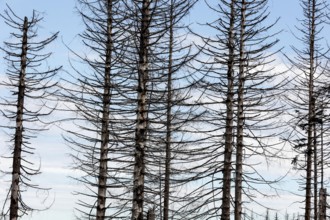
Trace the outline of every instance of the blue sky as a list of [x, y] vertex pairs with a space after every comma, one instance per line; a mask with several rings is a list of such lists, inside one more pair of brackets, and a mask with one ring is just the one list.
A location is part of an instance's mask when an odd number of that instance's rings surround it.
[[[54, 126], [52, 131], [42, 133], [34, 142], [36, 144], [38, 153], [36, 159], [41, 158], [42, 168], [43, 174], [33, 179], [42, 186], [53, 188], [50, 192], [49, 197], [45, 205], [53, 204], [50, 209], [43, 212], [33, 213], [32, 217], [24, 217], [23, 220], [31, 219], [34, 220], [66, 220], [73, 219], [73, 210], [75, 199], [71, 192], [79, 187], [75, 182], [67, 177], [73, 173], [68, 167], [71, 161], [68, 155], [70, 151], [60, 136], [61, 131]], [[60, 31], [59, 38], [51, 47], [54, 52], [53, 59], [49, 60], [52, 66], [63, 65], [67, 69], [69, 68], [68, 61], [69, 53], [62, 41], [76, 51], [80, 49], [80, 41], [77, 34], [82, 32], [84, 27], [75, 9], [75, 0], [0, 0], [0, 13], [6, 8], [6, 3], [21, 17], [31, 15], [33, 9], [39, 12], [43, 13], [44, 19], [39, 28], [41, 37], [53, 32]], [[280, 36], [282, 46], [288, 47], [297, 43], [290, 31], [295, 31], [294, 25], [297, 24], [296, 18], [301, 16], [301, 10], [298, 0], [269, 0], [269, 10], [271, 13], [271, 19], [281, 18], [275, 30], [284, 29]], [[203, 1], [199, 1], [192, 12], [187, 19], [192, 24], [195, 31], [198, 31], [200, 27], [194, 23], [198, 22], [203, 23], [208, 21], [212, 21], [214, 17]], [[0, 19], [0, 44], [9, 37], [11, 30], [4, 24], [2, 19]], [[0, 155], [9, 154], [9, 144], [5, 144], [6, 136], [0, 129]], [[5, 65], [4, 61], [0, 59], [0, 80], [4, 75]], [[290, 195], [285, 195], [284, 199], [286, 204], [290, 204], [295, 199]], [[27, 196], [31, 198], [38, 196], [43, 199], [43, 192], [36, 192], [38, 193]], [[295, 183], [285, 182], [282, 187], [296, 187]], [[0, 205], [3, 203], [4, 191], [0, 189]], [[279, 202], [269, 201], [264, 202], [275, 207]], [[0, 185], [9, 178], [0, 176]], [[330, 35], [329, 29], [325, 29], [325, 37]], [[0, 169], [5, 166], [0, 158]], [[288, 168], [283, 162], [283, 169]], [[295, 207], [298, 206], [291, 206], [288, 210]], [[0, 51], [0, 57], [4, 54]]]

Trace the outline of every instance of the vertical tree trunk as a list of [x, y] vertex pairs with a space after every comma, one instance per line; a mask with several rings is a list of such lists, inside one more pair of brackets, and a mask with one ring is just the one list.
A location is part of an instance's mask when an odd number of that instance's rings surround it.
[[14, 147], [12, 171], [11, 195], [10, 202], [10, 220], [18, 220], [19, 200], [20, 189], [19, 185], [20, 179], [21, 157], [23, 137], [23, 117], [24, 105], [25, 87], [25, 83], [27, 60], [27, 49], [28, 51], [27, 42], [28, 38], [27, 34], [28, 30], [28, 21], [27, 17], [24, 18], [23, 35], [22, 43], [21, 62], [21, 67], [19, 79], [17, 107], [16, 122], [15, 140]]
[[100, 156], [100, 160], [98, 180], [98, 192], [97, 207], [96, 220], [105, 220], [106, 204], [107, 181], [108, 163], [109, 136], [110, 132], [109, 131], [110, 98], [111, 99], [110, 89], [111, 79], [111, 66], [112, 44], [112, 0], [108, 0], [106, 4], [108, 17], [107, 20], [107, 31], [106, 54], [105, 60], [104, 81], [103, 103], [102, 120], [101, 143]]
[[313, 183], [314, 187], [314, 220], [317, 220], [318, 216], [318, 175], [318, 170], [317, 166], [318, 162], [317, 157], [317, 141], [316, 120], [315, 115], [314, 113], [313, 124], [313, 133], [314, 131], [313, 138], [313, 148], [314, 158], [313, 162], [314, 168], [313, 176], [314, 174], [314, 179]]
[[147, 213], [147, 220], [155, 220], [155, 209], [153, 208], [149, 208], [149, 209]]
[[312, 162], [313, 140], [313, 125], [313, 120], [315, 117], [315, 108], [314, 85], [314, 74], [315, 70], [314, 65], [315, 56], [314, 52], [315, 48], [315, 16], [316, 0], [310, 0], [309, 2], [311, 5], [309, 9], [310, 14], [310, 28], [309, 33], [310, 31], [309, 40], [310, 40], [309, 45], [309, 59], [310, 57], [309, 66], [309, 98], [308, 121], [308, 129], [307, 133], [308, 138], [307, 149], [307, 157], [306, 180], [306, 188], [305, 209], [305, 220], [310, 220], [311, 214], [311, 191], [312, 169]]
[[234, 216], [235, 220], [241, 220], [242, 208], [242, 184], [243, 162], [243, 142], [244, 120], [243, 104], [244, 102], [244, 93], [245, 71], [245, 66], [246, 62], [245, 57], [245, 46], [244, 42], [245, 32], [245, 18], [246, 4], [245, 0], [242, 0], [241, 5], [241, 10], [240, 33], [240, 40], [239, 57], [240, 55], [239, 64], [239, 79], [238, 98], [238, 102], [237, 113], [238, 111], [237, 120], [237, 142], [236, 157], [235, 190], [235, 199]]
[[135, 136], [135, 155], [134, 173], [133, 196], [132, 220], [143, 220], [144, 187], [145, 167], [145, 160], [147, 125], [147, 92], [148, 70], [148, 50], [149, 40], [150, 6], [150, 0], [143, 0], [142, 3], [142, 11], [141, 9], [142, 17], [140, 35], [139, 59], [138, 74], [138, 86], [137, 91], [138, 95], [137, 100], [137, 122]]
[[323, 143], [324, 145], [323, 138], [323, 134], [324, 128], [323, 130], [324, 112], [324, 107], [322, 103], [322, 107], [321, 122], [321, 189], [323, 189], [324, 185], [324, 150]]
[[169, 218], [169, 202], [170, 176], [171, 154], [171, 143], [172, 121], [171, 123], [172, 117], [172, 64], [173, 42], [173, 6], [174, 2], [171, 0], [170, 13], [170, 21], [169, 32], [170, 36], [169, 41], [169, 56], [167, 86], [167, 110], [166, 117], [167, 115], [166, 128], [166, 144], [165, 173], [165, 177], [164, 200], [164, 209], [163, 218], [164, 220], [168, 220]]
[[327, 195], [326, 190], [325, 188], [321, 188], [319, 192], [319, 220], [325, 220], [326, 218], [327, 199]]
[[226, 115], [225, 141], [224, 164], [223, 175], [222, 198], [222, 204], [221, 209], [222, 211], [221, 216], [221, 220], [230, 220], [230, 208], [231, 202], [230, 204], [231, 194], [231, 172], [233, 143], [232, 144], [233, 136], [233, 114], [234, 82], [234, 44], [235, 12], [235, 7], [236, 1], [232, 0], [230, 4], [231, 15], [230, 16], [230, 23], [228, 41], [228, 56], [227, 85]]
[[322, 113], [321, 114], [321, 147], [321, 187], [319, 193], [319, 220], [325, 220], [326, 218], [327, 199], [326, 190], [324, 187], [324, 162], [323, 141], [323, 127], [324, 109], [323, 102], [321, 108]]
[[322, 107], [321, 112], [322, 110], [321, 119], [321, 187], [319, 193], [319, 220], [325, 220], [326, 218], [327, 199], [327, 193], [325, 188], [324, 187], [324, 162], [323, 141], [323, 127], [324, 109], [323, 104], [322, 102]]

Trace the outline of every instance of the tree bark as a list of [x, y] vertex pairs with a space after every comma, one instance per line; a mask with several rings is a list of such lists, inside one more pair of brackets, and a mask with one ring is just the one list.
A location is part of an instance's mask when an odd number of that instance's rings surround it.
[[112, 44], [112, 0], [107, 0], [107, 12], [108, 16], [107, 21], [107, 31], [106, 54], [105, 60], [104, 81], [105, 79], [104, 85], [103, 100], [102, 123], [101, 139], [100, 160], [98, 182], [98, 192], [97, 207], [96, 220], [105, 220], [106, 204], [107, 181], [108, 163], [109, 135], [110, 134], [109, 127], [110, 102], [111, 96], [110, 92], [111, 80], [111, 66]]
[[235, 220], [241, 220], [242, 208], [242, 184], [243, 162], [243, 142], [244, 120], [244, 112], [243, 108], [244, 100], [244, 93], [245, 71], [245, 66], [246, 62], [245, 57], [245, 46], [244, 42], [245, 30], [245, 18], [246, 4], [245, 0], [242, 0], [241, 4], [241, 8], [240, 37], [240, 49], [239, 55], [240, 53], [239, 66], [239, 79], [238, 98], [238, 102], [237, 113], [238, 111], [237, 120], [237, 138], [236, 161], [235, 184], [235, 199], [234, 216]]
[[223, 175], [222, 198], [222, 204], [221, 209], [222, 211], [221, 216], [221, 220], [230, 220], [230, 208], [231, 202], [230, 204], [231, 194], [231, 173], [232, 159], [233, 142], [232, 144], [233, 136], [233, 114], [234, 82], [234, 77], [233, 73], [234, 69], [234, 45], [235, 13], [235, 7], [236, 1], [232, 0], [230, 4], [230, 23], [228, 41], [228, 56], [227, 85], [226, 115], [225, 141], [224, 164]]
[[143, 220], [144, 187], [145, 169], [145, 156], [146, 146], [147, 124], [147, 92], [148, 70], [148, 63], [149, 65], [148, 56], [149, 34], [150, 12], [150, 0], [143, 0], [142, 3], [142, 11], [141, 9], [142, 16], [140, 38], [139, 56], [138, 77], [138, 86], [137, 91], [138, 95], [137, 100], [137, 122], [135, 136], [135, 157], [134, 172], [133, 195], [132, 220]]
[[23, 33], [22, 43], [21, 62], [21, 66], [19, 78], [18, 95], [17, 104], [16, 125], [14, 149], [13, 157], [12, 174], [11, 192], [10, 205], [10, 220], [17, 220], [18, 218], [19, 205], [20, 183], [21, 156], [23, 139], [23, 121], [25, 89], [25, 83], [27, 60], [27, 54], [28, 48], [27, 44], [28, 38], [27, 34], [28, 32], [28, 21], [27, 17], [24, 18]]
[[319, 220], [325, 220], [326, 218], [327, 199], [327, 193], [325, 188], [321, 188], [319, 192]]
[[308, 0], [312, 5], [308, 9], [311, 15], [309, 17], [311, 25], [310, 27], [309, 44], [309, 59], [310, 57], [309, 66], [309, 94], [308, 124], [307, 139], [308, 137], [307, 149], [307, 153], [306, 182], [306, 187], [305, 210], [305, 220], [310, 220], [311, 216], [311, 191], [312, 169], [312, 162], [313, 140], [316, 137], [313, 137], [313, 120], [315, 117], [315, 108], [314, 85], [314, 70], [315, 72], [314, 64], [315, 56], [314, 52], [315, 48], [315, 18], [316, 0]]

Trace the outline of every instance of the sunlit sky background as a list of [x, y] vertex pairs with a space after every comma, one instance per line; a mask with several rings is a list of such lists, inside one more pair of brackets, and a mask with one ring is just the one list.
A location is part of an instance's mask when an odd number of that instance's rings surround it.
[[[73, 219], [74, 215], [73, 209], [75, 205], [76, 198], [71, 193], [79, 187], [76, 182], [68, 177], [73, 173], [70, 169], [71, 160], [69, 156], [70, 150], [65, 144], [61, 136], [62, 131], [55, 127], [48, 132], [41, 133], [34, 143], [36, 147], [37, 160], [41, 158], [42, 170], [42, 174], [32, 180], [43, 186], [53, 188], [49, 192], [49, 197], [44, 206], [40, 205], [40, 199], [44, 198], [44, 191], [26, 197], [39, 207], [45, 207], [51, 204], [51, 208], [42, 212], [36, 212], [31, 215], [21, 218], [24, 220], [30, 219], [35, 220], [68, 220]], [[82, 32], [84, 27], [75, 9], [76, 0], [0, 0], [0, 14], [5, 9], [7, 4], [12, 8], [15, 13], [21, 17], [31, 15], [33, 9], [43, 14], [44, 18], [39, 27], [41, 36], [45, 34], [60, 31], [59, 38], [51, 47], [54, 52], [53, 58], [49, 60], [49, 65], [54, 66], [63, 65], [65, 69], [70, 71], [68, 63], [69, 53], [63, 42], [74, 50], [79, 50], [81, 43], [77, 34]], [[269, 0], [269, 10], [271, 13], [270, 20], [274, 21], [277, 17], [281, 18], [274, 30], [283, 30], [279, 36], [281, 46], [286, 47], [285, 51], [290, 51], [288, 46], [298, 44], [290, 31], [296, 32], [294, 25], [297, 25], [297, 18], [302, 16], [299, 0]], [[298, 199], [292, 194], [282, 193], [283, 197], [272, 200], [264, 200], [264, 198], [260, 198], [260, 202], [275, 209], [279, 209], [279, 217], [282, 218], [286, 210], [291, 213], [298, 211], [298, 207], [302, 207], [302, 204], [290, 204]], [[203, 0], [200, 0], [187, 18], [187, 22], [191, 23], [193, 29], [197, 32], [204, 29], [195, 23], [203, 23], [212, 21], [216, 16], [208, 9]], [[0, 129], [0, 156], [8, 155], [10, 151], [5, 132]], [[1, 208], [9, 186], [4, 182], [10, 179], [7, 176], [0, 175], [0, 204]], [[296, 191], [297, 187], [297, 183], [291, 178], [298, 178], [298, 175], [291, 174], [280, 186], [284, 189]], [[9, 34], [12, 30], [5, 25], [2, 18], [0, 20], [0, 45], [5, 40], [9, 40]], [[288, 168], [288, 162], [283, 162], [276, 164], [274, 163], [270, 169], [276, 175], [283, 175]], [[5, 76], [5, 63], [3, 59], [0, 59], [0, 80]], [[0, 157], [0, 170], [7, 166]], [[324, 36], [330, 36], [329, 29], [326, 28]], [[264, 210], [256, 207], [254, 210], [264, 212]], [[0, 57], [2, 58], [4, 54], [0, 51]], [[277, 169], [274, 172], [274, 165]], [[265, 173], [269, 169], [265, 168]], [[216, 0], [208, 0], [211, 2]]]

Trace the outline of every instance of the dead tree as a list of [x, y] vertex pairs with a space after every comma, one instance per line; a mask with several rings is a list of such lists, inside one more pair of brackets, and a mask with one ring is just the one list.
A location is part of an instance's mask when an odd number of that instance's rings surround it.
[[244, 87], [246, 74], [245, 72], [247, 68], [247, 64], [245, 48], [246, 32], [246, 11], [248, 3], [244, 0], [240, 1], [240, 29], [239, 52], [239, 76], [237, 110], [237, 137], [236, 145], [237, 143], [236, 152], [235, 180], [235, 197], [234, 214], [235, 220], [241, 220], [242, 208], [242, 197], [243, 167], [243, 151], [244, 145], [243, 141], [244, 131]]
[[[193, 119], [197, 117], [189, 103], [190, 95], [192, 86], [188, 79], [190, 76], [185, 71], [196, 54], [191, 52], [192, 46], [190, 42], [185, 46], [184, 38], [185, 34], [181, 32], [187, 27], [181, 21], [189, 12], [195, 1], [180, 1], [172, 0], [164, 3], [158, 13], [166, 15], [162, 23], [165, 32], [156, 44], [153, 54], [153, 64], [157, 63], [158, 69], [156, 77], [153, 76], [152, 85], [152, 91], [149, 96], [150, 103], [148, 121], [148, 157], [146, 165], [148, 171], [146, 177], [146, 185], [148, 192], [145, 198], [149, 203], [154, 203], [156, 216], [161, 219], [169, 219], [181, 214], [170, 208], [170, 204], [173, 207], [179, 207], [185, 198], [181, 196], [172, 196], [178, 193], [180, 188], [188, 179], [180, 176], [189, 176], [188, 171], [180, 168], [184, 163], [189, 163], [185, 160], [190, 157], [188, 156], [186, 150], [189, 145], [189, 142], [186, 137], [190, 134], [186, 127], [191, 124]], [[151, 75], [154, 75], [156, 71], [152, 71]]]
[[[188, 54], [179, 58], [173, 57], [175, 53], [179, 53], [189, 49], [181, 47], [177, 49], [173, 33], [177, 24], [187, 12], [190, 6], [187, 1], [183, 2], [156, 0], [144, 0], [142, 1], [134, 1], [127, 5], [129, 7], [128, 11], [132, 11], [132, 23], [136, 26], [132, 34], [133, 44], [131, 49], [133, 58], [129, 64], [132, 72], [136, 74], [135, 92], [137, 98], [131, 100], [136, 106], [135, 114], [136, 112], [134, 147], [134, 169], [132, 191], [133, 191], [132, 210], [132, 219], [141, 219], [147, 214], [142, 209], [148, 204], [155, 205], [156, 211], [156, 215], [163, 212], [162, 205], [163, 198], [165, 203], [164, 208], [169, 206], [170, 174], [171, 151], [173, 150], [173, 141], [171, 137], [174, 129], [180, 125], [174, 123], [175, 114], [172, 107], [177, 105], [178, 102], [186, 99], [185, 94], [180, 98], [175, 98], [179, 90], [183, 90], [183, 88], [175, 88], [173, 81], [179, 80], [175, 73], [193, 57]], [[166, 188], [164, 198], [162, 195], [163, 187], [162, 182], [165, 182]], [[162, 175], [163, 168], [165, 171], [165, 178]]]
[[[42, 19], [34, 10], [31, 19], [26, 18], [20, 19], [9, 7], [1, 16], [5, 21], [5, 23], [15, 29], [16, 33], [10, 34], [17, 42], [4, 42], [5, 46], [0, 48], [6, 55], [5, 59], [9, 65], [7, 71], [8, 81], [0, 83], [11, 90], [13, 95], [17, 97], [10, 100], [6, 99], [0, 104], [5, 108], [1, 112], [4, 117], [15, 123], [15, 125], [6, 127], [7, 129], [14, 130], [12, 137], [13, 144], [12, 167], [12, 172], [10, 172], [12, 177], [10, 191], [8, 195], [10, 196], [9, 216], [10, 220], [15, 220], [30, 211], [34, 210], [22, 197], [23, 192], [22, 187], [25, 191], [28, 189], [42, 189], [38, 185], [31, 183], [31, 177], [40, 173], [40, 168], [36, 167], [35, 162], [30, 160], [26, 155], [33, 155], [35, 147], [31, 147], [29, 139], [33, 138], [37, 133], [46, 129], [44, 124], [41, 123], [40, 119], [51, 114], [56, 106], [51, 104], [52, 96], [55, 90], [56, 83], [53, 78], [62, 67], [51, 69], [41, 70], [44, 64], [52, 54], [43, 52], [46, 46], [53, 42], [57, 38], [58, 32], [43, 40], [38, 40], [37, 37], [36, 27]], [[29, 105], [26, 103], [39, 103], [34, 106]], [[39, 121], [39, 127], [32, 126]]]
[[[126, 29], [132, 27], [125, 21], [128, 15], [121, 10], [125, 6], [125, 2], [114, 0], [101, 0], [95, 1], [79, 0], [79, 13], [86, 28], [80, 35], [85, 50], [90, 52], [86, 54], [79, 51], [71, 51], [78, 60], [79, 65], [72, 59], [72, 72], [62, 80], [62, 91], [59, 96], [68, 107], [61, 110], [74, 114], [64, 120], [74, 123], [75, 127], [68, 130], [64, 127], [66, 134], [64, 138], [73, 151], [74, 168], [84, 174], [82, 176], [71, 176], [85, 186], [85, 190], [74, 192], [78, 195], [77, 209], [80, 214], [79, 218], [91, 218], [99, 220], [111, 218], [123, 218], [130, 214], [131, 161], [131, 135], [134, 131], [132, 127], [132, 120], [128, 120], [132, 111], [132, 105], [128, 104], [132, 91], [128, 85], [132, 84], [131, 75], [126, 71], [123, 59], [129, 39]], [[84, 68], [80, 67], [82, 63]]]
[[149, 58], [148, 54], [149, 40], [150, 36], [149, 34], [150, 16], [151, 18], [150, 10], [150, 6], [151, 2], [148, 0], [144, 0], [139, 4], [142, 4], [141, 11], [141, 28], [138, 55], [139, 55], [138, 74], [137, 97], [137, 119], [135, 135], [135, 150], [134, 154], [135, 160], [134, 166], [133, 187], [133, 199], [132, 216], [132, 220], [143, 220], [144, 189], [145, 169], [145, 153], [146, 149], [147, 129], [147, 116], [148, 112], [147, 97], [147, 85], [149, 74]]
[[230, 9], [229, 26], [227, 39], [228, 45], [228, 58], [224, 58], [227, 60], [227, 85], [226, 108], [226, 123], [224, 136], [225, 140], [224, 159], [223, 175], [222, 192], [221, 215], [221, 220], [230, 220], [230, 212], [231, 188], [231, 182], [232, 162], [233, 140], [233, 132], [234, 104], [233, 106], [234, 98], [234, 76], [235, 54], [235, 38], [234, 33], [235, 25], [236, 7], [237, 1], [233, 0], [230, 3]]
[[[314, 219], [318, 218], [317, 195], [318, 186], [317, 173], [317, 135], [316, 126], [317, 96], [316, 92], [324, 77], [324, 66], [322, 63], [325, 57], [320, 42], [322, 39], [321, 35], [322, 27], [325, 17], [324, 9], [325, 5], [323, 1], [315, 0], [301, 0], [301, 5], [303, 9], [304, 17], [299, 28], [301, 35], [298, 39], [303, 43], [303, 49], [299, 49], [293, 46], [292, 47], [296, 55], [295, 58], [287, 57], [294, 67], [295, 78], [294, 87], [292, 90], [295, 97], [288, 98], [294, 112], [292, 122], [295, 133], [295, 137], [291, 139], [295, 150], [302, 153], [304, 158], [303, 161], [297, 163], [299, 156], [295, 158], [294, 163], [299, 164], [299, 168], [306, 171], [305, 180], [305, 185], [303, 189], [305, 193], [305, 220], [311, 219], [312, 207], [312, 194], [314, 194]], [[314, 193], [312, 193], [312, 184], [314, 181]]]
[[[251, 196], [246, 192], [244, 192], [244, 185], [248, 185], [258, 194], [265, 195], [249, 182], [257, 182], [270, 188], [277, 181], [267, 180], [260, 175], [257, 169], [251, 168], [253, 166], [244, 161], [244, 157], [258, 157], [263, 158], [267, 161], [268, 157], [276, 157], [273, 150], [280, 142], [273, 144], [267, 143], [270, 138], [278, 137], [281, 133], [280, 128], [280, 124], [275, 122], [283, 112], [281, 103], [279, 101], [281, 97], [282, 89], [286, 82], [281, 72], [275, 72], [273, 64], [274, 60], [273, 56], [280, 51], [275, 47], [279, 40], [274, 38], [276, 32], [270, 34], [277, 21], [266, 25], [265, 23], [269, 18], [269, 13], [267, 9], [268, 0], [257, 1], [253, 0], [240, 0], [238, 5], [240, 18], [239, 31], [239, 55], [237, 67], [237, 97], [235, 114], [237, 118], [236, 143], [235, 180], [235, 191], [234, 214], [236, 220], [240, 220], [242, 213], [242, 195]], [[252, 173], [260, 178], [252, 178]], [[272, 81], [278, 81], [274, 85]], [[243, 173], [243, 166], [246, 171]]]
[[[270, 24], [265, 25], [268, 18], [267, 1], [260, 1], [246, 0], [244, 1], [220, 1], [211, 8], [220, 15], [215, 21], [207, 24], [210, 28], [215, 30], [217, 34], [211, 37], [200, 36], [205, 45], [201, 53], [208, 58], [198, 61], [201, 66], [200, 71], [203, 76], [198, 83], [202, 96], [200, 103], [208, 112], [203, 116], [205, 125], [209, 130], [202, 132], [205, 137], [205, 144], [200, 150], [201, 163], [200, 168], [200, 177], [206, 179], [205, 183], [192, 193], [200, 200], [196, 200], [196, 218], [209, 217], [226, 219], [230, 218], [232, 206], [234, 206], [235, 218], [240, 219], [244, 201], [242, 199], [244, 195], [257, 203], [251, 196], [252, 192], [264, 196], [269, 192], [261, 192], [253, 183], [263, 184], [271, 188], [274, 181], [265, 179], [252, 164], [244, 161], [244, 157], [251, 157], [262, 158], [267, 161], [268, 156], [274, 156], [273, 151], [277, 144], [269, 144], [269, 139], [280, 134], [276, 131], [280, 126], [274, 122], [274, 118], [279, 117], [282, 111], [278, 99], [281, 93], [280, 89], [284, 82], [279, 73], [274, 73], [272, 64], [274, 60], [272, 56], [280, 50], [274, 47], [279, 40], [273, 38], [276, 33], [269, 34], [276, 21]], [[232, 191], [233, 183], [235, 183], [235, 197]], [[235, 181], [231, 176], [233, 170], [235, 174]], [[276, 84], [271, 83], [278, 79]], [[244, 189], [249, 186], [249, 190]]]
[[207, 217], [220, 218], [224, 220], [230, 219], [231, 202], [232, 172], [233, 161], [232, 158], [234, 147], [234, 119], [235, 73], [235, 68], [237, 64], [238, 56], [237, 49], [237, 27], [239, 15], [238, 10], [238, 1], [234, 0], [220, 0], [215, 4], [209, 4], [211, 10], [219, 15], [215, 21], [206, 24], [208, 27], [216, 32], [215, 36], [205, 36], [194, 32], [193, 34], [202, 39], [203, 45], [197, 45], [201, 52], [201, 56], [209, 58], [207, 60], [197, 58], [195, 70], [199, 72], [200, 76], [196, 83], [200, 91], [201, 98], [196, 102], [205, 108], [206, 114], [203, 115], [202, 120], [205, 124], [199, 132], [203, 133], [203, 140], [200, 145], [199, 152], [196, 156], [195, 180], [205, 179], [206, 181], [201, 185], [196, 186], [189, 195], [191, 199], [189, 203], [193, 208], [190, 212], [192, 218], [203, 218]]
[[204, 140], [201, 143], [198, 155], [195, 180], [203, 179], [207, 180], [193, 190], [189, 196], [197, 199], [191, 199], [190, 203], [194, 210], [191, 210], [192, 218], [203, 218], [207, 217], [220, 218], [224, 220], [230, 219], [231, 205], [232, 170], [233, 164], [234, 137], [235, 95], [235, 70], [238, 58], [237, 47], [238, 43], [237, 26], [239, 20], [238, 1], [234, 0], [220, 0], [216, 4], [210, 3], [210, 9], [218, 15], [216, 20], [205, 25], [216, 32], [215, 36], [204, 36], [201, 34], [193, 33], [203, 41], [203, 45], [197, 45], [201, 52], [201, 56], [208, 58], [206, 60], [197, 58], [196, 69], [200, 75], [197, 83], [202, 98], [197, 103], [205, 108], [206, 114], [203, 115], [202, 120], [205, 125], [199, 127], [206, 128], [199, 131], [203, 133]]

